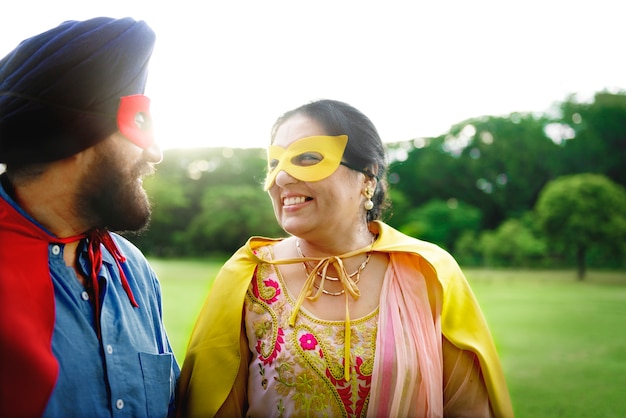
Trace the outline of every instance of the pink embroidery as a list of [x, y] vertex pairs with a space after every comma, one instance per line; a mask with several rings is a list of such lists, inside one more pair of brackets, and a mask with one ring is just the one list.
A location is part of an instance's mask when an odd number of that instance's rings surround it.
[[301, 347], [305, 350], [314, 350], [318, 343], [316, 338], [312, 334], [308, 333], [303, 335], [299, 339]]
[[281, 350], [281, 345], [284, 344], [284, 333], [281, 327], [277, 330], [276, 341], [274, 347], [271, 352], [269, 356], [265, 357], [262, 352], [262, 340], [257, 340], [256, 346], [256, 350], [259, 355], [259, 359], [263, 362], [264, 365], [271, 365], [276, 358], [277, 358], [278, 354]]
[[272, 297], [268, 299], [264, 299], [265, 301], [266, 302], [270, 304], [276, 302], [281, 292], [281, 291], [277, 282], [273, 280], [264, 280], [264, 285], [269, 288], [274, 288], [273, 297]]
[[[328, 367], [326, 367], [325, 374], [332, 384], [334, 386], [338, 388], [345, 385], [347, 383], [346, 382], [343, 375], [343, 371], [341, 371], [341, 375], [338, 379], [334, 377], [332, 372], [331, 371]], [[345, 361], [342, 357], [342, 367], [345, 363]]]
[[357, 379], [360, 380], [364, 381], [364, 385], [365, 383], [368, 387], [370, 386], [372, 377], [371, 374], [364, 374], [362, 370], [361, 369], [363, 365], [364, 361], [361, 357], [356, 357], [356, 363], [355, 368], [357, 375]]
[[[370, 390], [371, 375], [364, 374], [361, 368], [364, 362], [361, 357], [356, 357], [356, 363], [354, 369], [357, 375], [357, 380], [364, 382], [358, 385], [358, 393], [356, 405], [355, 406], [352, 401], [352, 386], [342, 378], [336, 379], [328, 368], [325, 371], [326, 376], [335, 387], [349, 415], [361, 416], [365, 403], [369, 396]], [[301, 340], [307, 335], [303, 335], [300, 340]], [[352, 407], [356, 406], [356, 412]]]
[[361, 357], [357, 357], [356, 360], [355, 370], [356, 370], [358, 380], [364, 381], [364, 385], [358, 384], [358, 398], [356, 404], [356, 416], [361, 416], [365, 403], [369, 395], [370, 391], [370, 387], [372, 376], [370, 375], [364, 375], [361, 370], [361, 366], [363, 365], [363, 360]]
[[271, 304], [277, 301], [278, 297], [281, 293], [281, 289], [276, 281], [269, 279], [263, 280], [264, 289], [259, 289], [258, 283], [257, 279], [252, 281], [252, 289], [254, 296], [263, 301], [269, 304]]
[[351, 386], [347, 386], [343, 388], [337, 388], [337, 391], [340, 396], [340, 397], [349, 416], [353, 416], [354, 415], [354, 411], [352, 407], [351, 394]]
[[254, 280], [252, 280], [252, 289], [253, 295], [257, 298], [259, 298], [259, 294], [258, 281], [255, 279], [257, 279], [256, 272], [255, 273]]

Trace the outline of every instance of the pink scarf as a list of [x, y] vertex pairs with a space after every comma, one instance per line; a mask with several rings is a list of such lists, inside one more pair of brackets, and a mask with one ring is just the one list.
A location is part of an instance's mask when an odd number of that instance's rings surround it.
[[[392, 254], [390, 258], [391, 262], [381, 293], [380, 315], [376, 347], [377, 353], [375, 362], [367, 417], [443, 417], [443, 366], [440, 315], [442, 302], [442, 292], [432, 285], [430, 290], [429, 285], [420, 272], [425, 268], [431, 268], [427, 264], [416, 266], [410, 265], [417, 259], [403, 254]], [[433, 300], [429, 300], [429, 294], [434, 295]]]

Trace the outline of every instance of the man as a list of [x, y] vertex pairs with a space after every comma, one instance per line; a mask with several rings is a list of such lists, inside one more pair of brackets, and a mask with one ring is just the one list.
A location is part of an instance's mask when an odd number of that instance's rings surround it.
[[100, 417], [118, 415], [144, 417], [172, 414], [173, 395], [179, 371], [162, 322], [160, 286], [156, 276], [139, 250], [113, 231], [139, 230], [147, 224], [151, 211], [140, 177], [151, 172], [163, 155], [151, 136], [149, 101], [143, 94], [155, 36], [146, 23], [130, 19], [97, 18], [85, 21], [71, 21], [26, 40], [0, 62], [0, 160], [6, 171], [0, 177], [0, 416]]

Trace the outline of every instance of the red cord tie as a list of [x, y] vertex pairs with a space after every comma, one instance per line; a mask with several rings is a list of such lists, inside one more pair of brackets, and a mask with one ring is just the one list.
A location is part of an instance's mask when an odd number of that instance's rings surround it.
[[121, 264], [127, 260], [117, 247], [110, 234], [105, 229], [96, 229], [87, 233], [88, 243], [88, 254], [91, 265], [90, 277], [95, 299], [95, 307], [96, 311], [95, 316], [98, 336], [100, 339], [100, 313], [101, 309], [100, 298], [100, 290], [98, 278], [98, 274], [102, 266], [102, 257], [101, 244], [112, 254], [118, 267], [123, 288], [125, 291], [133, 307], [140, 307], [135, 299]]

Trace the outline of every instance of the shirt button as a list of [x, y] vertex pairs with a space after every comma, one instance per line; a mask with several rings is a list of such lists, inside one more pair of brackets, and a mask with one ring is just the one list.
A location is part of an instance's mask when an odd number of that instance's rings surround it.
[[122, 399], [118, 399], [116, 402], [116, 408], [120, 410], [124, 408], [124, 401]]
[[60, 249], [59, 245], [53, 245], [52, 248], [52, 254], [55, 255], [59, 255], [60, 251]]
[[88, 301], [89, 299], [89, 295], [87, 291], [83, 291], [81, 295], [81, 296], [84, 301]]
[[111, 345], [107, 345], [106, 348], [106, 350], [108, 354], [112, 354], [113, 352], [113, 347]]

